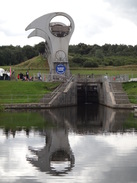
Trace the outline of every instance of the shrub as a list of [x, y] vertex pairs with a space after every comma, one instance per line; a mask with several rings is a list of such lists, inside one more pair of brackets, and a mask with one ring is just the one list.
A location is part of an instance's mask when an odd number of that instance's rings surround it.
[[74, 56], [71, 60], [72, 62], [79, 65], [79, 66], [83, 66], [83, 64], [86, 60], [86, 58], [84, 58], [81, 56]]
[[91, 61], [93, 62], [90, 61], [85, 61], [83, 65], [85, 67], [98, 67], [98, 63], [96, 62]]

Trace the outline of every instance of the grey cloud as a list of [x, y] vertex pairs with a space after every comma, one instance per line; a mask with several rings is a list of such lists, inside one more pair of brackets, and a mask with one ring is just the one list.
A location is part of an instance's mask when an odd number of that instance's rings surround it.
[[104, 0], [104, 1], [109, 3], [110, 4], [114, 7], [123, 8], [134, 8], [132, 9], [136, 8], [137, 10], [137, 1], [135, 0], [120, 0], [122, 1], [116, 0]]
[[20, 33], [19, 33], [11, 29], [3, 28], [5, 27], [0, 27], [0, 32], [1, 32], [8, 37], [10, 37], [14, 36], [12, 37], [17, 36], [21, 36], [26, 34], [22, 32]]
[[136, 24], [137, 24], [137, 1], [135, 0], [104, 0], [104, 2], [106, 2], [110, 4], [111, 8], [111, 9], [114, 13], [119, 15], [123, 17], [124, 18], [128, 19]]
[[89, 37], [93, 36], [92, 37], [95, 35], [104, 31], [104, 29], [108, 29], [107, 28], [112, 26], [113, 24], [110, 18], [105, 16], [96, 15], [92, 15], [92, 18], [90, 22], [88, 22], [87, 26], [86, 24], [87, 32], [86, 36], [88, 37], [91, 36]]

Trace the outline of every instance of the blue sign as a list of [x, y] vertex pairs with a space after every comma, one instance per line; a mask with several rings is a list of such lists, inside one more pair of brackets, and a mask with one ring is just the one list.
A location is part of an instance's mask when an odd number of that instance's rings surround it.
[[66, 71], [66, 67], [62, 64], [60, 64], [56, 66], [56, 71], [58, 74], [62, 74]]

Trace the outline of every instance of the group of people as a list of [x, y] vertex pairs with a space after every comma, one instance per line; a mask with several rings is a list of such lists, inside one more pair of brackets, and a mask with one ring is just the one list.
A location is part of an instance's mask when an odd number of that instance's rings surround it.
[[7, 70], [2, 69], [4, 68], [0, 68], [0, 80], [10, 80], [10, 72]]
[[30, 72], [26, 71], [26, 75], [25, 75], [22, 73], [18, 74], [17, 78], [20, 79], [22, 79], [24, 81], [32, 81], [33, 79], [33, 77], [29, 77], [29, 73]]
[[[26, 74], [23, 74], [21, 71], [17, 76], [17, 78], [15, 72], [15, 71], [10, 69], [10, 71], [5, 70], [1, 68], [0, 69], [0, 80], [19, 80], [19, 79], [23, 81], [33, 81], [33, 78], [33, 77], [29, 76], [29, 72], [27, 69]], [[38, 72], [37, 75], [37, 77], [34, 77], [35, 80], [37, 80], [42, 81], [42, 77], [40, 72]]]
[[[18, 80], [21, 79], [24, 81], [33, 81], [33, 77], [31, 77], [30, 78], [29, 73], [30, 72], [26, 71], [26, 75], [25, 75], [22, 73], [18, 74], [17, 77]], [[38, 72], [37, 75], [37, 79], [41, 81], [42, 81], [42, 77], [40, 72]]]

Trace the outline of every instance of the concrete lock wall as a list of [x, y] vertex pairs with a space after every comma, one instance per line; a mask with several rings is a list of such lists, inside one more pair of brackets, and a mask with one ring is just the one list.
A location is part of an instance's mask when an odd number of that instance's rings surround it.
[[49, 106], [52, 107], [68, 106], [78, 105], [77, 104], [77, 92], [76, 83], [74, 82], [70, 82], [64, 90], [63, 92], [58, 92], [57, 95], [53, 98], [54, 99], [50, 101]]
[[[58, 92], [56, 96], [50, 101], [49, 106], [52, 107], [69, 106], [77, 105], [77, 83], [73, 82], [70, 82], [64, 90], [63, 92]], [[109, 82], [104, 82], [102, 83], [97, 85], [98, 94], [99, 104], [105, 105], [106, 106], [113, 107], [115, 104], [115, 100], [113, 94], [110, 90]]]
[[[64, 90], [63, 92], [58, 92], [56, 96], [50, 101], [49, 106], [50, 107], [57, 107], [70, 106], [77, 105], [77, 83], [73, 82], [70, 82]], [[113, 94], [110, 89], [109, 82], [104, 82], [102, 83], [97, 85], [97, 88], [99, 103], [100, 104], [107, 106], [112, 107], [115, 105], [115, 100]]]
[[104, 82], [100, 85], [99, 83], [98, 87], [99, 101], [99, 103], [107, 106], [112, 107], [115, 105], [115, 101], [113, 93], [111, 92], [109, 82], [106, 81]]

